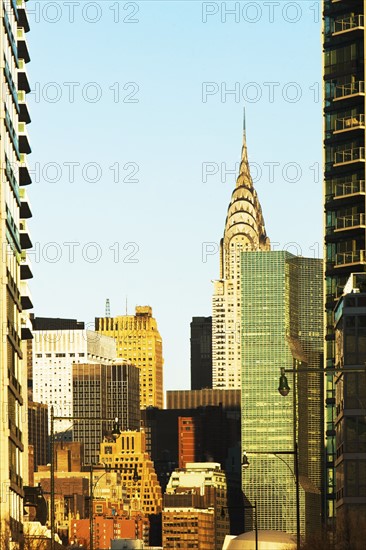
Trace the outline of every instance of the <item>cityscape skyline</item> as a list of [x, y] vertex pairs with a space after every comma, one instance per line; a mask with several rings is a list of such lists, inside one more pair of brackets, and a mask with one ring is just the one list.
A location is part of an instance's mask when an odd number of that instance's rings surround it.
[[[36, 315], [78, 318], [91, 328], [95, 316], [103, 316], [106, 298], [110, 299], [112, 316], [125, 314], [127, 296], [128, 314], [139, 304], [151, 304], [164, 342], [165, 389], [189, 388], [189, 326], [192, 316], [211, 316], [212, 279], [218, 278], [218, 245], [224, 229], [224, 219], [239, 167], [243, 104], [246, 105], [249, 159], [273, 248], [320, 258], [322, 253], [321, 160], [321, 102], [320, 15], [304, 7], [299, 21], [291, 23], [297, 13], [276, 8], [273, 23], [266, 9], [256, 24], [228, 17], [222, 24], [220, 14], [208, 17], [204, 23], [201, 3], [143, 2], [139, 4], [138, 23], [112, 23], [112, 2], [103, 2], [101, 20], [90, 24], [75, 7], [75, 22], [70, 24], [65, 5], [59, 21], [52, 24], [53, 12], [28, 15], [34, 31], [28, 36], [33, 59], [28, 69], [33, 93], [28, 96], [34, 125], [31, 129], [33, 151], [30, 161], [33, 174], [32, 209], [43, 213], [31, 222], [33, 272], [32, 291]], [[114, 163], [119, 163], [124, 179], [134, 168], [122, 169], [130, 161], [139, 163], [138, 183], [114, 182]], [[102, 170], [101, 178], [93, 183], [83, 180], [82, 167], [96, 161]], [[101, 100], [91, 104], [83, 98], [82, 90], [93, 81], [103, 90]], [[300, 211], [284, 205], [297, 204], [315, 213], [310, 229], [299, 223]], [[282, 172], [287, 163], [297, 163], [302, 177], [292, 183], [283, 179]], [[134, 88], [122, 89], [128, 81], [139, 84], [138, 103], [124, 103], [121, 96], [131, 93]], [[120, 102], [114, 103], [116, 91], [108, 89], [119, 81]], [[74, 103], [69, 101], [70, 82], [76, 82]], [[297, 166], [288, 167], [287, 179], [296, 178]], [[73, 62], [75, 50], [84, 60], [77, 69]], [[256, 43], [255, 54], [244, 55], [252, 43]], [[96, 87], [83, 90], [92, 100]], [[59, 45], [66, 34], [69, 39], [60, 52]], [[74, 167], [74, 182], [70, 181], [73, 161], [81, 164]], [[91, 261], [101, 249], [102, 261]], [[95, 177], [92, 166], [86, 176], [91, 180]], [[60, 208], [45, 209], [45, 201]], [[208, 243], [207, 256], [202, 256], [204, 243]], [[123, 263], [127, 256], [139, 262]], [[286, 44], [291, 39], [294, 45], [290, 52]], [[253, 102], [257, 90], [262, 99]], [[188, 29], [191, 42], [185, 43]], [[86, 247], [91, 242], [101, 247]], [[173, 44], [170, 52], [164, 44]], [[113, 65], [118, 56], [120, 66]]]

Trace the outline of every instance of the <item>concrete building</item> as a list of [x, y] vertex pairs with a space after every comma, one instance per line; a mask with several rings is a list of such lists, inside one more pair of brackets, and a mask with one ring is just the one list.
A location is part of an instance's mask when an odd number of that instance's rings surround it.
[[[48, 405], [49, 411], [53, 405], [55, 416], [73, 416], [73, 388], [72, 371], [73, 365], [82, 363], [93, 364], [112, 364], [116, 356], [115, 341], [111, 338], [83, 328], [83, 324], [74, 320], [62, 319], [34, 318], [33, 323], [34, 330], [33, 351], [33, 400]], [[72, 424], [66, 420], [55, 421], [54, 428], [55, 433], [65, 433], [64, 438], [72, 438]]]
[[[335, 362], [335, 367], [341, 369], [343, 373], [337, 373], [335, 377], [336, 397], [335, 401], [336, 457], [335, 465], [336, 477], [336, 498], [335, 502], [337, 522], [337, 541], [345, 547], [361, 549], [364, 544], [366, 532], [364, 525], [364, 519], [366, 515], [366, 373], [361, 371], [365, 370], [366, 356], [366, 273], [356, 273], [351, 275], [345, 287], [343, 295], [339, 300], [335, 309], [335, 341], [336, 345]], [[361, 372], [354, 372], [357, 368]], [[354, 371], [347, 374], [347, 370]]]
[[163, 362], [162, 339], [159, 333], [156, 320], [152, 317], [152, 308], [148, 306], [137, 306], [135, 314], [115, 317], [95, 318], [95, 328], [97, 332], [115, 339], [117, 346], [117, 356], [129, 361], [140, 369], [140, 404], [141, 410], [152, 405], [163, 409]]
[[191, 335], [190, 339], [191, 359], [191, 390], [200, 390], [204, 388], [212, 388], [212, 317], [193, 317], [190, 325]]
[[231, 409], [235, 410], [240, 409], [241, 401], [241, 394], [240, 389], [203, 389], [201, 390], [175, 390], [167, 391], [167, 409], [186, 409], [209, 406], [217, 406], [221, 405], [225, 409]]
[[[366, 270], [366, 256], [365, 149], [365, 30], [364, 22], [365, 12], [365, 3], [344, 0], [340, 2], [332, 1], [323, 1], [323, 43], [324, 55], [323, 59], [324, 91], [324, 176], [325, 234], [326, 316], [326, 367], [333, 368], [335, 363], [334, 326], [334, 309], [337, 299], [341, 296], [349, 275], [353, 272], [362, 272]], [[334, 376], [330, 373], [327, 378], [327, 424], [326, 435], [327, 439], [326, 482], [327, 513], [330, 518], [334, 517], [335, 489], [335, 481], [334, 468], [336, 459], [335, 412], [334, 406], [335, 398]]]
[[229, 521], [227, 513], [227, 490], [225, 473], [221, 469], [219, 463], [187, 463], [186, 468], [176, 470], [172, 474], [164, 496], [163, 527], [163, 549], [177, 548], [178, 540], [180, 545], [184, 544], [184, 548], [197, 548], [201, 550], [221, 550], [224, 539], [229, 530]]
[[30, 90], [26, 69], [26, 65], [30, 60], [25, 33], [29, 31], [25, 0], [1, 3], [0, 13], [1, 23], [1, 39], [0, 44], [1, 71], [0, 162], [1, 168], [0, 203], [1, 217], [0, 228], [2, 257], [0, 283], [0, 315], [1, 337], [0, 376], [0, 445], [1, 451], [0, 474], [0, 542], [5, 535], [14, 543], [21, 541], [23, 534], [23, 484], [27, 484], [28, 444], [26, 435], [27, 397], [25, 345], [21, 341], [32, 337], [27, 310], [33, 307], [27, 281], [33, 276], [26, 250], [32, 247], [27, 221], [32, 215], [29, 201], [25, 186], [31, 183], [27, 160], [30, 149], [27, 128], [30, 118], [25, 96]]
[[212, 305], [212, 334], [213, 388], [240, 389], [241, 365], [241, 348], [242, 344], [241, 329], [241, 251], [269, 250], [270, 242], [266, 235], [260, 203], [251, 178], [247, 152], [246, 138], [244, 132], [242, 152], [239, 174], [229, 207], [225, 225], [224, 235], [220, 242], [220, 273], [219, 280], [215, 281]]
[[[118, 359], [113, 365], [90, 364], [73, 364], [72, 369], [73, 397], [73, 416], [88, 418], [74, 423], [73, 436], [75, 441], [83, 442], [84, 454], [83, 464], [99, 463], [99, 456], [100, 444], [105, 436], [113, 430], [113, 422], [100, 422], [98, 419], [118, 419], [118, 425], [121, 430], [138, 430], [140, 426], [140, 404], [139, 393], [140, 389], [139, 380], [139, 369], [133, 365]], [[93, 418], [97, 420], [94, 422], [89, 419]]]
[[[278, 530], [296, 534], [296, 500], [294, 476], [294, 459], [292, 455], [281, 457], [281, 452], [294, 452], [294, 422], [299, 452], [301, 533], [308, 535], [321, 529], [321, 504], [323, 441], [323, 418], [321, 413], [323, 400], [322, 381], [323, 320], [322, 309], [322, 260], [299, 258], [283, 251], [248, 252], [242, 253], [242, 448], [249, 456], [250, 465], [243, 473], [243, 492], [252, 505], [257, 501], [258, 528], [264, 530]], [[291, 391], [287, 398], [278, 393], [279, 368], [297, 369], [301, 365], [307, 372], [298, 374], [294, 379], [288, 374]], [[293, 392], [296, 392], [296, 416], [294, 417]], [[251, 520], [246, 529], [253, 529]]]

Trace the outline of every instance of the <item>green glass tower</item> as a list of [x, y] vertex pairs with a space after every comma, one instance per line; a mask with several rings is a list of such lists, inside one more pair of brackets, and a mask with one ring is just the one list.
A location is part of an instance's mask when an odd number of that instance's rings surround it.
[[[252, 504], [257, 503], [258, 529], [270, 529], [296, 533], [296, 490], [293, 454], [281, 455], [282, 452], [293, 452], [297, 441], [299, 452], [300, 496], [300, 527], [303, 535], [319, 530], [321, 525], [321, 504], [323, 437], [323, 405], [322, 377], [319, 372], [322, 362], [323, 333], [322, 298], [322, 260], [298, 257], [284, 251], [247, 251], [241, 256], [242, 278], [241, 285], [242, 295], [242, 449], [247, 452], [250, 464], [243, 474], [243, 489], [246, 499]], [[301, 368], [311, 371], [297, 374], [294, 382], [291, 374], [287, 374], [291, 390], [287, 397], [282, 397], [277, 390], [280, 368], [296, 369], [301, 362]], [[293, 432], [296, 425], [296, 438]], [[251, 529], [250, 523], [246, 528]]]

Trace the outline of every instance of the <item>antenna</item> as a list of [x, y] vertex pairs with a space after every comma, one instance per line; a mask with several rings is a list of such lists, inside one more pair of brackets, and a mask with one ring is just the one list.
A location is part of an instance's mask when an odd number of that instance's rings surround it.
[[109, 318], [111, 316], [110, 311], [110, 302], [109, 298], [106, 299], [105, 308], [105, 317]]
[[125, 315], [126, 314], [127, 317], [128, 313], [128, 304], [127, 297], [126, 295], [125, 307], [126, 311]]
[[246, 139], [246, 116], [245, 105], [243, 108], [243, 138]]

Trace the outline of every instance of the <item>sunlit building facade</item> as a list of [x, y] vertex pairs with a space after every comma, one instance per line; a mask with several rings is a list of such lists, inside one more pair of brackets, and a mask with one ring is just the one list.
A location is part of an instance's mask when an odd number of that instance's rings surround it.
[[[287, 252], [257, 251], [242, 254], [242, 448], [248, 454], [250, 465], [243, 473], [243, 490], [246, 498], [252, 505], [257, 502], [258, 528], [266, 530], [270, 529], [296, 533], [296, 489], [294, 475], [294, 454], [280, 456], [283, 451], [293, 453], [295, 448], [294, 429], [295, 424], [299, 455], [301, 532], [307, 535], [321, 528], [321, 515], [322, 458], [323, 454], [322, 377], [321, 373], [323, 336], [322, 295], [323, 281], [321, 260], [296, 257]], [[295, 368], [314, 369], [314, 373], [308, 372], [298, 374], [294, 380], [291, 373], [287, 374], [291, 390], [286, 398], [278, 393], [278, 382], [281, 367], [291, 369]], [[294, 416], [294, 397], [296, 397], [296, 415]], [[251, 520], [246, 529], [252, 530]]]
[[31, 183], [26, 156], [31, 152], [27, 130], [30, 119], [25, 96], [30, 90], [26, 69], [26, 65], [30, 60], [26, 38], [29, 28], [25, 1], [14, 1], [1, 2], [0, 10], [1, 26], [0, 36], [1, 70], [0, 163], [1, 167], [0, 202], [1, 220], [0, 224], [1, 242], [0, 313], [1, 338], [0, 379], [0, 447], [1, 451], [0, 472], [0, 546], [10, 539], [13, 545], [21, 541], [23, 534], [23, 485], [27, 483], [28, 446], [26, 421], [27, 402], [26, 346], [22, 340], [32, 338], [30, 323], [27, 312], [33, 305], [27, 282], [32, 276], [31, 266], [27, 257], [27, 249], [32, 247], [27, 220], [32, 216], [25, 186]]
[[135, 315], [128, 315], [113, 317], [95, 318], [95, 329], [100, 333], [115, 339], [117, 346], [117, 357], [126, 359], [140, 369], [140, 405], [141, 409], [151, 406], [163, 408], [163, 358], [162, 339], [159, 333], [157, 323], [152, 314], [152, 308], [148, 306], [136, 306]]

